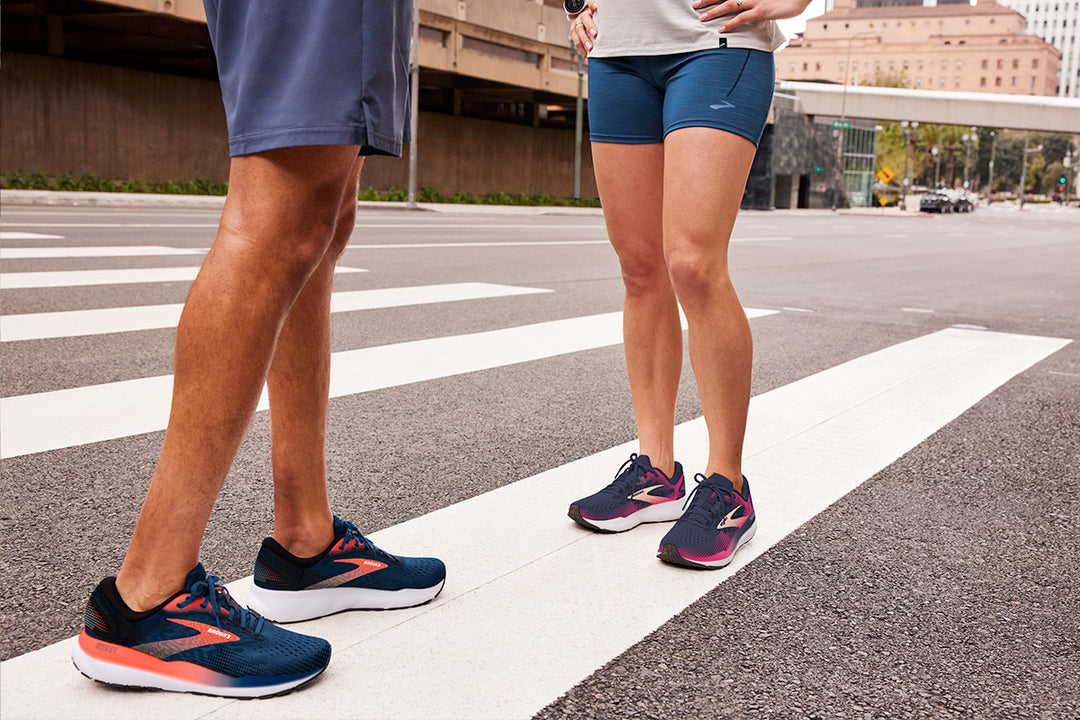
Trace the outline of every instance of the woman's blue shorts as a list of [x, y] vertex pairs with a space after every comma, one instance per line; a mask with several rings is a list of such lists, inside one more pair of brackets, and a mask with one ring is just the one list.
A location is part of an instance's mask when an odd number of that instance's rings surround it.
[[661, 143], [668, 133], [680, 128], [691, 127], [715, 128], [740, 135], [757, 145], [768, 117], [774, 86], [774, 63], [772, 53], [756, 50], [725, 48], [670, 55], [597, 58], [589, 59], [589, 92], [588, 111], [591, 141], [630, 144]]
[[412, 0], [203, 0], [216, 58], [229, 135], [230, 155], [237, 156], [283, 147], [306, 145], [359, 145], [363, 154], [401, 155], [403, 141], [408, 141], [409, 50], [411, 35]]

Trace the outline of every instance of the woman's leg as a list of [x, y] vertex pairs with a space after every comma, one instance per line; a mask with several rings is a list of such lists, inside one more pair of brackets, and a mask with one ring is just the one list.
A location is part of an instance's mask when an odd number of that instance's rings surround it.
[[749, 401], [753, 350], [749, 324], [729, 276], [728, 245], [755, 150], [753, 143], [739, 136], [712, 128], [690, 127], [669, 132], [664, 142], [664, 186], [663, 209], [664, 252], [670, 279], [689, 323], [689, 351], [708, 430], [710, 450], [705, 476], [717, 473], [729, 478], [740, 492], [742, 484], [741, 456]]
[[673, 440], [675, 407], [682, 364], [682, 334], [676, 300], [664, 261], [662, 216], [664, 199], [665, 152], [663, 144], [622, 144], [594, 142], [592, 148], [594, 167], [609, 238], [619, 258], [625, 288], [624, 311], [624, 348], [641, 454], [649, 456], [652, 464], [670, 477], [674, 470]]

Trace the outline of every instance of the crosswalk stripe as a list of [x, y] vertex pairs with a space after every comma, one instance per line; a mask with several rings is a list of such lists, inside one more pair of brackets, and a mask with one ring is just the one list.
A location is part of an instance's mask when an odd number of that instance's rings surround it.
[[[170, 304], [41, 313], [32, 313], [0, 316], [0, 342], [82, 336], [176, 327], [184, 304]], [[484, 283], [455, 283], [450, 284], [336, 292], [332, 295], [331, 312], [335, 313], [384, 308], [552, 292], [551, 290]]]
[[[414, 554], [435, 554], [446, 560], [450, 575], [444, 594], [427, 606], [390, 613], [344, 613], [294, 627], [329, 639], [335, 659], [322, 679], [308, 689], [264, 703], [161, 693], [122, 694], [102, 690], [70, 669], [71, 638], [2, 664], [5, 688], [0, 705], [4, 717], [76, 716], [93, 719], [115, 717], [118, 701], [131, 716], [275, 718], [331, 714], [353, 700], [351, 716], [375, 718], [527, 718], [674, 616], [802, 525], [1016, 375], [1068, 344], [1068, 340], [955, 329], [948, 329], [882, 349], [752, 399], [745, 462], [759, 516], [759, 531], [727, 571], [695, 572], [664, 565], [652, 556], [667, 525], [647, 526], [616, 536], [582, 531], [564, 516], [569, 502], [603, 483], [634, 447], [631, 442], [558, 467], [373, 534], [379, 545]], [[676, 444], [687, 467], [700, 467], [707, 454], [707, 433], [700, 418], [677, 427]], [[357, 667], [379, 668], [364, 675], [362, 702], [355, 702]], [[229, 585], [241, 601], [252, 584], [249, 576]]]
[[[330, 397], [339, 397], [618, 344], [622, 342], [622, 312], [617, 312], [534, 324], [479, 333], [422, 340], [334, 353], [331, 366]], [[0, 459], [140, 434], [166, 428], [173, 376], [165, 375], [0, 399]], [[772, 310], [745, 309], [749, 318], [773, 314]], [[259, 404], [260, 411], [269, 407], [265, 390]]]
[[[19, 259], [93, 258], [192, 255], [201, 255], [207, 252], [207, 248], [193, 248], [137, 245], [127, 246], [83, 246], [65, 247], [34, 247], [0, 248], [0, 259], [14, 260]], [[59, 236], [41, 236], [45, 237], [56, 238]]]
[[[0, 289], [22, 289], [125, 284], [152, 283], [190, 281], [194, 280], [199, 270], [198, 266], [151, 268], [134, 268], [99, 270], [78, 270], [4, 273], [0, 274]], [[334, 269], [337, 274], [367, 272], [362, 269], [338, 266]]]
[[[0, 241], [21, 240], [47, 240], [62, 239], [62, 236], [56, 235], [26, 232], [0, 231]], [[0, 259], [7, 257], [4, 253], [6, 249], [0, 249]]]

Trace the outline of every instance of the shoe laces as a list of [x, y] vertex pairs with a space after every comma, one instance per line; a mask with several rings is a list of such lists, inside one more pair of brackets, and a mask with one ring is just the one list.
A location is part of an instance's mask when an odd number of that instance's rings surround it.
[[386, 558], [398, 564], [402, 562], [398, 558], [376, 546], [370, 539], [366, 538], [352, 522], [343, 520], [345, 533], [340, 542], [343, 549], [353, 546], [361, 548], [377, 556]]
[[633, 492], [641, 478], [647, 473], [643, 463], [638, 461], [639, 455], [633, 452], [628, 460], [624, 463], [616, 473], [614, 481], [607, 486], [603, 491], [614, 493], [621, 497], [629, 497]]
[[[725, 514], [731, 506], [735, 504], [735, 493], [726, 489], [718, 487], [714, 484], [706, 482], [707, 478], [699, 472], [695, 477], [696, 485], [688, 495], [684, 505], [684, 512], [681, 519], [687, 522], [706, 527], [715, 526], [721, 515]], [[705, 488], [706, 495], [698, 495], [701, 488]]]
[[199, 608], [210, 608], [218, 628], [224, 630], [221, 626], [221, 610], [225, 609], [233, 623], [245, 630], [250, 629], [255, 636], [261, 635], [264, 622], [264, 618], [260, 615], [243, 607], [233, 599], [225, 587], [221, 585], [219, 576], [209, 574], [205, 579], [196, 581], [190, 588], [188, 597], [177, 606], [183, 608], [199, 599]]

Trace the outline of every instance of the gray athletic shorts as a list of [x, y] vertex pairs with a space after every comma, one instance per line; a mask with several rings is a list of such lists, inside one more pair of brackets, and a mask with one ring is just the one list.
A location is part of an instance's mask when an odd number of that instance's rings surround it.
[[361, 155], [401, 155], [403, 142], [409, 141], [409, 54], [413, 0], [203, 0], [215, 54], [228, 127], [230, 152], [233, 157], [277, 148], [307, 145], [359, 145]]

